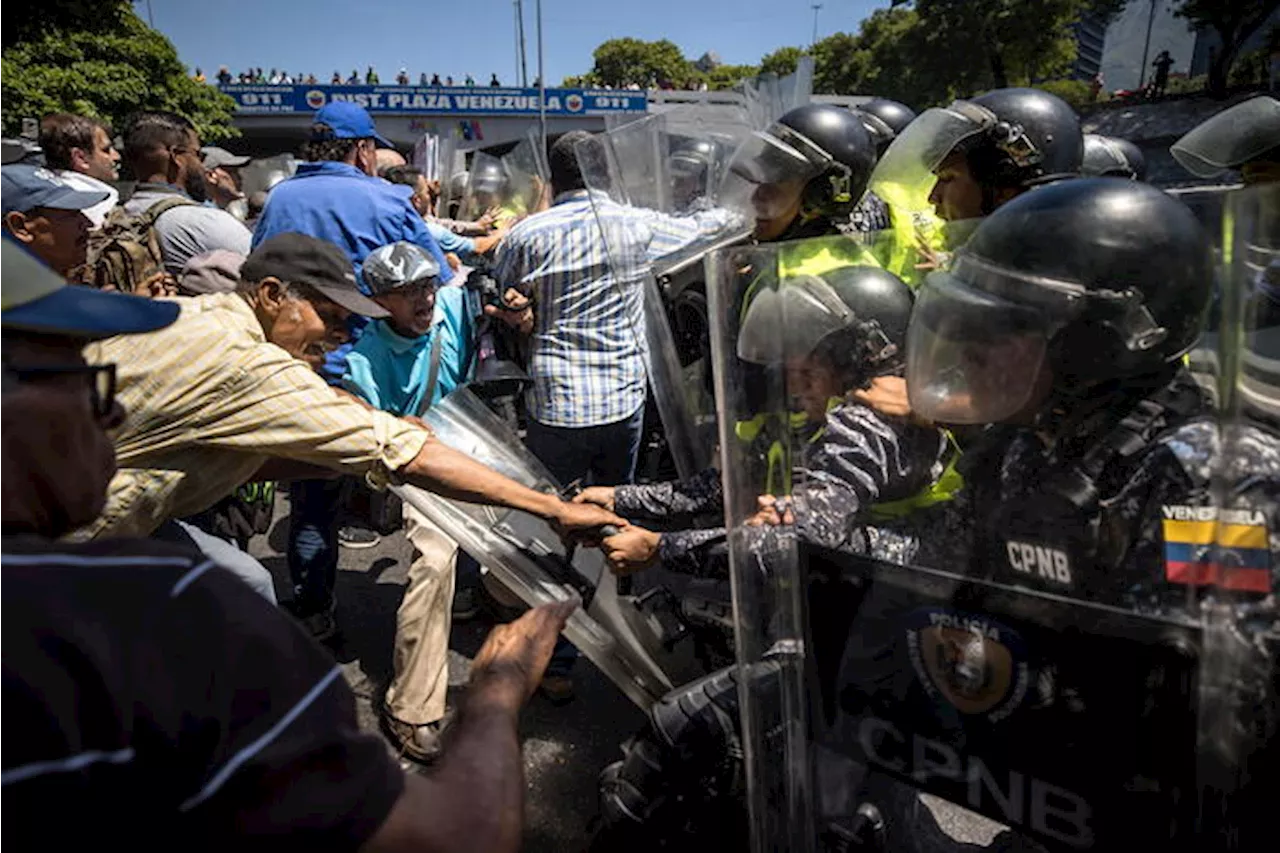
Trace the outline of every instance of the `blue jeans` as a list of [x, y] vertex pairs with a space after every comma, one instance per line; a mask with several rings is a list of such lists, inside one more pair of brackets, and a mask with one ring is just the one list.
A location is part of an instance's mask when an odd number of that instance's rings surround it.
[[[525, 443], [528, 448], [548, 469], [563, 488], [576, 480], [585, 485], [613, 485], [630, 484], [634, 479], [642, 436], [644, 409], [643, 404], [634, 414], [620, 421], [608, 424], [578, 428], [548, 426], [529, 417]], [[580, 654], [576, 647], [562, 636], [558, 640], [546, 673], [550, 677], [563, 677], [568, 675]]]
[[287, 562], [294, 589], [294, 608], [296, 615], [303, 617], [326, 611], [332, 604], [338, 561], [337, 532], [346, 483], [345, 478], [294, 481], [290, 485], [290, 520]]

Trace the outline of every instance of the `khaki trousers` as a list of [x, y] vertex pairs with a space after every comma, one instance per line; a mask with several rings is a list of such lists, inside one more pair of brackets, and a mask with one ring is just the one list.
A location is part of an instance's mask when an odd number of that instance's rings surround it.
[[403, 508], [406, 534], [415, 551], [408, 575], [408, 584], [398, 611], [394, 653], [394, 677], [386, 695], [387, 710], [396, 719], [412, 725], [423, 725], [441, 720], [445, 714], [448, 683], [448, 653], [458, 545], [407, 502]]

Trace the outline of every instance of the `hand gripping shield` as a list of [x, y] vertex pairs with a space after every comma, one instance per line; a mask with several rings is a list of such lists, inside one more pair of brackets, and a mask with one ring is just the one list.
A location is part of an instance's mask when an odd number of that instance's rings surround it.
[[[622, 594], [599, 549], [567, 548], [548, 523], [526, 513], [445, 498], [408, 485], [390, 487], [405, 501], [424, 513], [524, 603], [533, 606], [579, 596], [583, 605], [571, 615], [564, 634], [637, 705], [645, 709], [676, 685], [695, 674], [689, 650], [681, 643], [685, 630], [674, 599], [660, 586], [639, 595]], [[561, 487], [523, 446], [518, 437], [469, 390], [461, 387], [430, 408], [423, 416], [443, 444], [466, 454], [528, 487], [557, 494]]]

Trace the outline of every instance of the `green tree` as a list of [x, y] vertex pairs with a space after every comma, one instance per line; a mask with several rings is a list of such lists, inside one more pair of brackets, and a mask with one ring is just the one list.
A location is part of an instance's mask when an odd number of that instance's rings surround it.
[[743, 80], [757, 76], [760, 72], [760, 67], [753, 65], [720, 65], [707, 72], [696, 71], [697, 82], [705, 82], [710, 90], [723, 90], [730, 89]]
[[120, 128], [131, 113], [149, 109], [170, 110], [191, 118], [205, 141], [218, 141], [240, 133], [231, 123], [236, 103], [213, 86], [193, 81], [169, 40], [139, 19], [128, 0], [100, 0], [91, 4], [80, 0], [59, 0], [37, 4], [21, 4], [6, 21], [0, 65], [3, 111], [0, 120], [5, 134], [17, 134], [24, 117], [38, 118], [52, 112], [67, 111], [101, 118]]
[[796, 70], [800, 58], [804, 55], [805, 51], [798, 47], [789, 46], [780, 48], [762, 58], [760, 68], [760, 73], [773, 73], [781, 77], [792, 73]]
[[604, 42], [593, 52], [594, 66], [588, 76], [598, 84], [619, 87], [634, 85], [650, 87], [666, 82], [676, 86], [684, 86], [697, 74], [691, 63], [685, 58], [677, 45], [666, 39], [650, 42], [632, 38], [619, 38]]
[[[923, 52], [917, 58], [934, 77], [940, 69], [949, 73], [954, 91], [965, 92], [1004, 87], [1037, 79], [1062, 76], [1075, 58], [1076, 48], [1072, 27], [1084, 12], [1096, 9], [1105, 15], [1112, 14], [1124, 5], [1115, 0], [932, 0], [915, 0], [913, 4], [921, 31]], [[907, 6], [910, 0], [894, 0], [893, 6]]]
[[1266, 22], [1277, 9], [1277, 0], [1183, 0], [1174, 12], [1197, 28], [1203, 27], [1214, 31], [1221, 40], [1221, 47], [1211, 54], [1208, 72], [1208, 92], [1215, 97], [1225, 97], [1231, 69], [1244, 45]]

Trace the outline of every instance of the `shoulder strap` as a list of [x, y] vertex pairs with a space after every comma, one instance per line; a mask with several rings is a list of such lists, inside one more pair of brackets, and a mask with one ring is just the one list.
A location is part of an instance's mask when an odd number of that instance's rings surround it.
[[437, 329], [432, 341], [428, 378], [425, 393], [418, 413], [419, 417], [431, 406], [438, 378], [444, 334], [442, 329]]
[[1147, 399], [1139, 401], [1135, 408], [1110, 431], [1099, 439], [1078, 463], [1050, 484], [1049, 488], [1079, 507], [1092, 507], [1097, 501], [1097, 479], [1115, 460], [1128, 458], [1146, 447], [1155, 435], [1169, 426], [1171, 421], [1180, 421], [1191, 415], [1199, 408], [1202, 399], [1200, 390], [1193, 381], [1179, 377]]
[[198, 205], [195, 201], [178, 195], [174, 195], [155, 202], [139, 215], [139, 222], [144, 228], [149, 229], [153, 227], [160, 216], [172, 209], [183, 206]]

